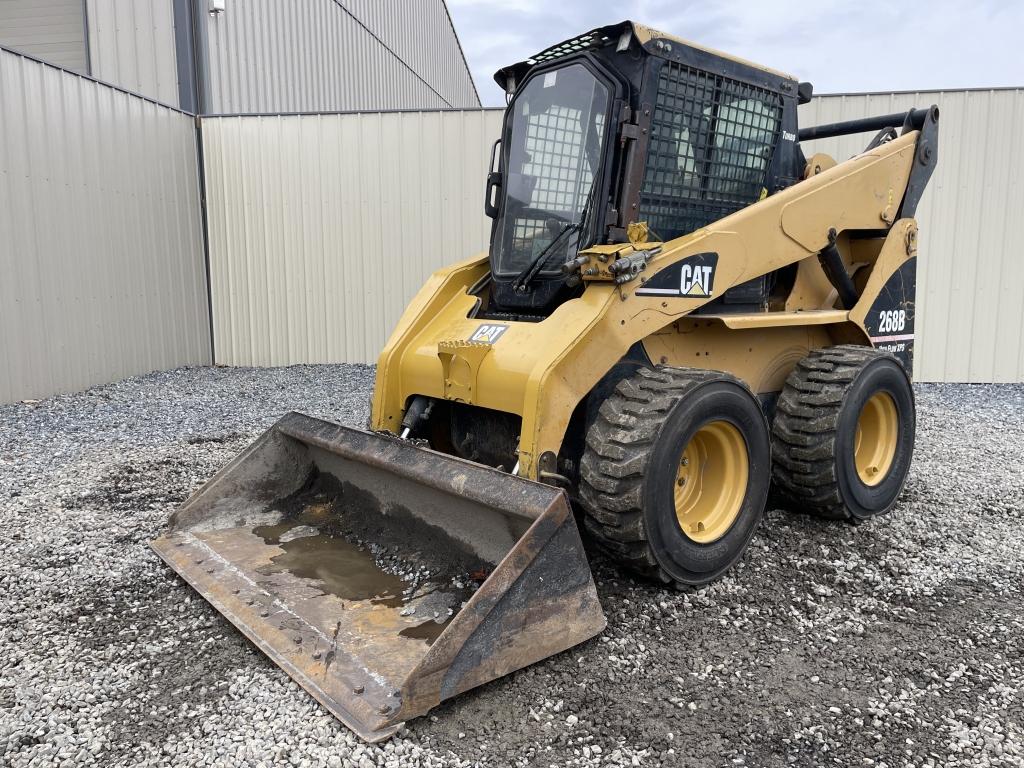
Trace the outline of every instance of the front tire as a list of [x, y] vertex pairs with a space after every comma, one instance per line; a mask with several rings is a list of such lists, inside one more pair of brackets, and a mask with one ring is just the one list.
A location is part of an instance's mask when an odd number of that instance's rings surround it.
[[779, 398], [773, 424], [773, 480], [785, 504], [793, 510], [857, 523], [892, 510], [906, 481], [913, 453], [916, 417], [913, 390], [907, 372], [894, 356], [869, 347], [846, 345], [812, 351], [792, 371]]
[[740, 559], [762, 518], [770, 483], [770, 440], [767, 422], [757, 400], [740, 381], [722, 372], [660, 367], [642, 370], [622, 381], [600, 407], [598, 417], [589, 429], [581, 467], [580, 497], [585, 513], [584, 526], [601, 547], [632, 570], [665, 583], [700, 586], [719, 577]]

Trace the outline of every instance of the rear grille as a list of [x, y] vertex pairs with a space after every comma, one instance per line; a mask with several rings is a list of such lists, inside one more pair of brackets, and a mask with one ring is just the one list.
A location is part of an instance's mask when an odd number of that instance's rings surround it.
[[640, 220], [645, 220], [658, 238], [667, 240], [693, 231], [757, 201], [762, 194], [766, 174], [779, 137], [782, 108], [781, 96], [768, 90], [672, 62], [664, 62], [660, 69], [656, 104], [650, 130], [650, 139], [640, 200]]

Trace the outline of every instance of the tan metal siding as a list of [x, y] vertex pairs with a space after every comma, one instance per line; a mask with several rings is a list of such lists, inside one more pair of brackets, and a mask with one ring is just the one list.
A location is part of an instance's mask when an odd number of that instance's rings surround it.
[[87, 60], [83, 0], [0, 0], [0, 46], [8, 47], [68, 69], [87, 73]]
[[[1024, 266], [1015, 225], [1024, 207], [1024, 143], [1019, 130], [1024, 121], [1024, 89], [993, 90], [827, 96], [816, 98], [800, 109], [800, 124], [807, 126], [939, 104], [939, 163], [917, 212], [921, 227], [918, 281], [918, 314], [914, 373], [920, 381], [1024, 382]], [[861, 151], [871, 138], [870, 134], [804, 143], [805, 153], [824, 151], [841, 161]]]
[[88, 0], [89, 42], [92, 76], [173, 105], [179, 104], [173, 11], [173, 0]]
[[217, 363], [240, 365], [284, 365], [302, 362], [373, 362], [404, 307], [432, 270], [482, 251], [489, 237], [489, 220], [482, 215], [483, 182], [491, 144], [500, 131], [500, 111], [468, 111], [203, 119], [206, 169], [211, 271]]
[[[301, 4], [286, 0], [227, 0], [225, 12], [206, 16], [209, 41], [210, 113], [357, 111], [404, 109], [435, 109], [465, 105], [465, 84], [454, 72], [433, 85], [431, 71], [418, 72], [415, 61], [452, 61], [459, 48], [454, 33], [429, 35], [411, 30], [433, 30], [448, 19], [438, 1], [403, 3], [389, 16], [358, 7], [366, 22], [340, 0], [304, 0]], [[467, 104], [478, 107], [478, 99]], [[429, 43], [427, 52], [419, 47]]]
[[188, 364], [209, 364], [211, 355], [198, 188], [196, 136], [192, 117], [7, 51], [0, 53], [0, 264], [0, 403], [72, 391], [131, 375]]

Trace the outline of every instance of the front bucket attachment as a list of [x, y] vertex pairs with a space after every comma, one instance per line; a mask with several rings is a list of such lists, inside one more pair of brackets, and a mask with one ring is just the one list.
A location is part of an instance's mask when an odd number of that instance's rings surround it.
[[606, 625], [576, 526], [563, 491], [422, 448], [390, 436], [360, 431], [290, 412], [209, 481], [172, 516], [168, 533], [151, 544], [163, 559], [306, 690], [363, 739], [376, 742], [393, 734], [406, 719], [424, 714], [441, 701], [578, 644], [600, 632]]

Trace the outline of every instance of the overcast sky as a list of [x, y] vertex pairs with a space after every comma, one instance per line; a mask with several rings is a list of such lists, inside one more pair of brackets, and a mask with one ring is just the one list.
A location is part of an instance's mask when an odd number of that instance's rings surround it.
[[615, 0], [446, 0], [484, 105], [504, 105], [503, 95], [492, 79], [494, 71], [576, 34], [628, 18], [670, 33], [792, 74], [813, 83], [816, 93], [1008, 86], [1024, 86], [1024, 0], [904, 0], [849, 2], [834, 0], [718, 0]]

